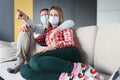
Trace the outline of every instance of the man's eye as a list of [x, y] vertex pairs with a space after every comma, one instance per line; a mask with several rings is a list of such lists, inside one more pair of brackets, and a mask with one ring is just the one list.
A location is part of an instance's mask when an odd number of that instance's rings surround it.
[[43, 16], [42, 14], [41, 17]]

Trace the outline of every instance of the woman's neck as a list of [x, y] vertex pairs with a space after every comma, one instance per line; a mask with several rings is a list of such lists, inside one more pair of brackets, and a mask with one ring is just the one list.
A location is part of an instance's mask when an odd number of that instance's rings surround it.
[[53, 29], [57, 27], [58, 25], [59, 24], [55, 25], [52, 25], [52, 27]]

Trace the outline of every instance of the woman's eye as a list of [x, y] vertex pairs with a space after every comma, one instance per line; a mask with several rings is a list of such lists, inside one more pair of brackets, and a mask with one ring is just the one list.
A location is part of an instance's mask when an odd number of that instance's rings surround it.
[[50, 14], [50, 16], [53, 16], [58, 17], [58, 15], [56, 14], [52, 15], [54, 14]]
[[58, 16], [56, 14], [53, 16]]

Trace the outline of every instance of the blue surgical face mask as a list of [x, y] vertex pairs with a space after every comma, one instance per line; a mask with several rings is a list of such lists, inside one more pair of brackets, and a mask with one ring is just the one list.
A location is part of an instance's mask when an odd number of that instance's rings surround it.
[[43, 25], [46, 25], [48, 20], [48, 15], [44, 15], [46, 16], [41, 16], [41, 18], [40, 19]]
[[59, 17], [55, 16], [50, 16], [49, 19], [49, 23], [50, 21], [51, 25], [57, 25], [59, 22]]

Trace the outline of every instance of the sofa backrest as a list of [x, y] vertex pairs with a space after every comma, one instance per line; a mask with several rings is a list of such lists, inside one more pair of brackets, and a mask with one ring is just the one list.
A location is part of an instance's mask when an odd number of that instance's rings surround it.
[[112, 74], [117, 67], [120, 66], [120, 24], [109, 24], [111, 25], [98, 26], [97, 34], [96, 39], [94, 53], [94, 67], [98, 70], [102, 72], [105, 72], [109, 74]]
[[83, 58], [86, 59], [86, 62], [91, 65], [93, 66], [93, 60], [94, 56], [93, 58], [94, 53], [93, 55], [94, 51], [94, 47], [96, 35], [97, 27], [95, 26], [87, 26], [83, 27], [80, 27], [75, 30], [75, 33], [78, 39], [78, 44], [79, 42], [80, 49], [83, 49], [79, 51], [85, 52], [82, 54], [86, 57]]

